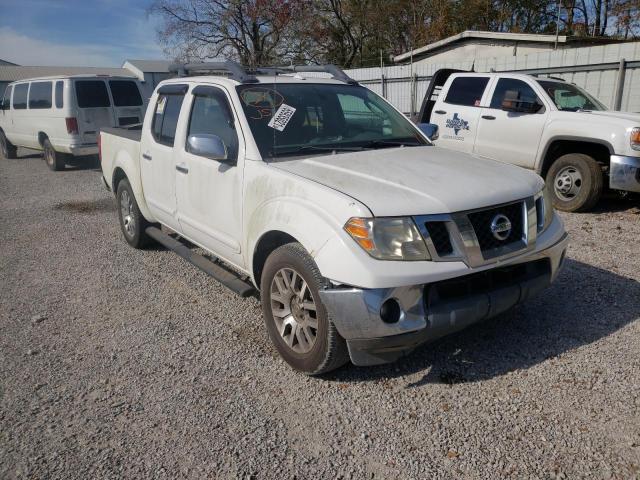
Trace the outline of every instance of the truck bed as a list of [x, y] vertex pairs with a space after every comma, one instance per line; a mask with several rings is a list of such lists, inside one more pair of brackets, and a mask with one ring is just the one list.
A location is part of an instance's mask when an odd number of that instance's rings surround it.
[[141, 128], [126, 128], [106, 127], [101, 129], [100, 133], [101, 165], [105, 181], [108, 187], [112, 190], [112, 181], [114, 177], [115, 170], [119, 168], [124, 170], [134, 190], [134, 194], [141, 191], [139, 162], [141, 153]]
[[99, 130], [103, 133], [107, 133], [112, 135], [121, 137], [140, 142], [141, 138], [141, 124], [129, 127], [104, 127]]

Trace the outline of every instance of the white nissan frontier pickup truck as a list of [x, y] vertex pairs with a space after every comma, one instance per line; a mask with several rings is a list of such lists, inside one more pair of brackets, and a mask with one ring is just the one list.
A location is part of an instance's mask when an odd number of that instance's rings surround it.
[[613, 190], [624, 193], [640, 191], [640, 114], [611, 111], [581, 88], [560, 79], [508, 73], [464, 73], [451, 69], [444, 69], [436, 72], [433, 76], [417, 119], [418, 123], [436, 124], [439, 136], [435, 143], [439, 146], [517, 165], [534, 170], [545, 178], [555, 207], [560, 210], [575, 212], [590, 210], [598, 201], [606, 185]]
[[[565, 257], [568, 237], [545, 192], [543, 180], [535, 173], [513, 166], [435, 147], [419, 129], [394, 107], [332, 66], [273, 68], [249, 72], [234, 62], [182, 65], [179, 73], [189, 75], [214, 71], [217, 75], [184, 76], [161, 82], [152, 96], [141, 129], [103, 128], [100, 138], [101, 162], [105, 185], [115, 193], [122, 232], [128, 244], [139, 249], [152, 240], [165, 245], [243, 297], [259, 293], [268, 335], [282, 357], [294, 368], [312, 375], [335, 369], [350, 360], [357, 365], [373, 365], [393, 361], [419, 345], [501, 313], [537, 294], [555, 280]], [[318, 78], [317, 72], [328, 72], [332, 78]]]

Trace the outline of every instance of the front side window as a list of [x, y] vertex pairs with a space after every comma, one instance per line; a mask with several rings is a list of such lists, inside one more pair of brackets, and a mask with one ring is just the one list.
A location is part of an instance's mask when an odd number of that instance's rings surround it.
[[56, 108], [63, 108], [64, 104], [63, 100], [64, 86], [64, 82], [62, 81], [57, 81], [55, 87], [55, 102]]
[[300, 154], [307, 151], [354, 151], [367, 149], [422, 145], [428, 144], [409, 120], [368, 89], [358, 85], [330, 84], [304, 84], [288, 83], [280, 84], [242, 85], [237, 87], [244, 113], [263, 158], [271, 159]]
[[190, 118], [187, 139], [189, 135], [200, 134], [209, 134], [218, 136], [224, 143], [227, 149], [227, 158], [230, 160], [237, 160], [238, 150], [238, 138], [234, 124], [233, 117], [229, 104], [223, 92], [218, 90], [211, 90], [205, 95], [196, 95], [194, 98]]
[[489, 77], [480, 77], [462, 76], [454, 79], [447, 93], [445, 100], [446, 103], [464, 106], [473, 106], [478, 107], [480, 106], [482, 97], [489, 80]]
[[542, 87], [548, 96], [554, 103], [559, 110], [566, 111], [570, 111], [574, 112], [580, 110], [602, 111], [607, 109], [604, 105], [585, 91], [574, 85], [567, 83], [552, 81], [539, 80], [538, 82]]
[[29, 109], [50, 109], [52, 106], [52, 82], [33, 82], [29, 91]]
[[13, 108], [17, 110], [20, 109], [27, 109], [27, 101], [29, 86], [28, 82], [27, 83], [19, 84], [14, 87], [13, 104]]
[[498, 79], [498, 81], [491, 100], [490, 108], [497, 109], [503, 109], [503, 104], [513, 102], [522, 102], [533, 103], [544, 106], [530, 85], [523, 81], [515, 79], [505, 78]]
[[12, 86], [8, 86], [5, 90], [3, 97], [2, 104], [2, 109], [5, 110], [9, 110], [10, 108], [11, 99], [11, 95], [13, 87]]
[[79, 108], [89, 108], [110, 107], [111, 105], [105, 82], [101, 80], [80, 80], [75, 82], [75, 86], [77, 102]]
[[172, 94], [165, 95], [161, 94], [158, 98], [155, 109], [152, 126], [152, 132], [154, 137], [157, 142], [168, 146], [173, 146], [176, 132], [179, 115], [184, 95]]
[[129, 106], [139, 106], [143, 104], [142, 98], [135, 82], [128, 80], [110, 80], [109, 85], [111, 90], [113, 101], [116, 107]]

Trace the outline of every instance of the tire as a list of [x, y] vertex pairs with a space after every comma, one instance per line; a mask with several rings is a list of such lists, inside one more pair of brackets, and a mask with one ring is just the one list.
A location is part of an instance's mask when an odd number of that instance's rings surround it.
[[[269, 337], [280, 355], [292, 368], [310, 375], [318, 375], [339, 368], [349, 360], [346, 342], [339, 334], [320, 299], [319, 290], [327, 285], [327, 280], [322, 277], [313, 259], [299, 243], [289, 243], [274, 250], [266, 260], [261, 279], [261, 300], [264, 318]], [[315, 312], [309, 307], [315, 305]], [[286, 285], [285, 278], [290, 282]]]
[[146, 234], [145, 230], [150, 224], [141, 213], [136, 201], [131, 187], [127, 179], [123, 179], [118, 184], [116, 196], [117, 208], [121, 229], [126, 241], [134, 248], [141, 249], [152, 243], [152, 239]]
[[603, 173], [599, 164], [591, 157], [585, 154], [577, 153], [571, 153], [559, 157], [551, 166], [546, 177], [546, 184], [556, 209], [569, 212], [582, 212], [587, 211], [594, 207], [601, 197], [603, 189]]
[[49, 168], [53, 171], [60, 171], [65, 169], [66, 161], [66, 155], [62, 153], [55, 151], [48, 138], [45, 138], [43, 142], [43, 157]]
[[17, 159], [17, 147], [12, 144], [6, 137], [3, 131], [0, 131], [0, 152], [5, 159]]

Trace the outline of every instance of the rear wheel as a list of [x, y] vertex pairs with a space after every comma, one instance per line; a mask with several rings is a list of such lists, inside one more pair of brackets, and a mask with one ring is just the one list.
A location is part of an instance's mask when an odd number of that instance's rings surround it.
[[136, 201], [131, 187], [127, 179], [123, 179], [118, 183], [116, 198], [121, 229], [126, 240], [132, 247], [140, 249], [151, 243], [152, 239], [147, 235], [145, 230], [150, 224], [141, 213]]
[[3, 131], [0, 131], [0, 151], [3, 157], [7, 159], [13, 159], [17, 158], [17, 147], [10, 143], [6, 137]]
[[345, 340], [340, 336], [320, 299], [319, 290], [325, 287], [327, 282], [321, 275], [313, 259], [299, 243], [291, 243], [280, 247], [270, 254], [266, 262], [261, 279], [261, 301], [267, 330], [271, 340], [283, 359], [295, 369], [310, 375], [321, 374], [335, 369], [348, 362], [348, 353]]
[[559, 210], [571, 212], [578, 212], [590, 210], [597, 203], [601, 196], [603, 188], [603, 174], [600, 165], [591, 157], [585, 154], [573, 153], [561, 156], [553, 163], [546, 176], [547, 187], [553, 199], [554, 207]]
[[43, 142], [43, 149], [44, 151], [43, 156], [47, 165], [51, 170], [56, 171], [65, 170], [66, 161], [66, 155], [60, 152], [56, 152], [48, 138], [45, 138]]

